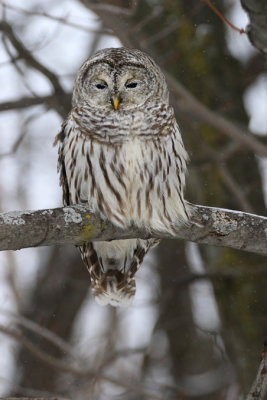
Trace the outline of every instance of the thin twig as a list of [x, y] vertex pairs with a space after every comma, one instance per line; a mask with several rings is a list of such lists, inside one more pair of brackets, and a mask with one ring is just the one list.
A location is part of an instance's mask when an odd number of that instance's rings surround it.
[[180, 22], [176, 21], [173, 21], [172, 23], [165, 28], [161, 30], [152, 36], [142, 41], [144, 47], [147, 48], [166, 37], [167, 36], [171, 33], [178, 29]]
[[171, 75], [165, 71], [166, 77], [172, 92], [176, 98], [177, 106], [192, 120], [192, 117], [200, 121], [208, 124], [220, 132], [236, 141], [243, 146], [260, 155], [267, 158], [267, 146], [262, 143], [250, 132], [244, 127], [240, 128], [235, 124], [207, 107], [198, 100], [179, 82]]
[[37, 60], [17, 37], [14, 32], [10, 24], [5, 21], [0, 21], [0, 30], [5, 34], [6, 34], [9, 40], [20, 55], [29, 65], [40, 72], [47, 77], [50, 81], [56, 92], [60, 93], [65, 94], [63, 89], [59, 82], [57, 75], [50, 70], [42, 64]]
[[66, 399], [60, 396], [55, 396], [57, 397], [0, 397], [0, 400], [63, 400]]
[[29, 116], [25, 121], [24, 124], [20, 133], [13, 144], [10, 150], [4, 153], [0, 153], [0, 158], [2, 158], [15, 154], [23, 140], [28, 132], [28, 125], [33, 121], [40, 117], [41, 114], [39, 113]]
[[5, 21], [0, 21], [0, 29], [8, 38], [10, 42], [21, 57], [24, 59], [27, 64], [41, 73], [49, 80], [56, 94], [61, 97], [61, 101], [57, 105], [58, 112], [64, 115], [68, 112], [69, 109], [68, 104], [64, 103], [64, 101], [66, 98], [66, 94], [63, 88], [60, 83], [58, 76], [53, 72], [37, 60], [25, 46], [22, 42], [15, 34], [10, 24]]
[[10, 58], [10, 62], [16, 70], [19, 75], [21, 76], [22, 80], [23, 83], [25, 87], [34, 98], [36, 95], [29, 84], [28, 83], [25, 79], [25, 74], [18, 62], [18, 61], [22, 60], [20, 53], [18, 57], [13, 55], [9, 48], [7, 41], [7, 37], [4, 35], [2, 35], [2, 42], [6, 51]]
[[[36, 399], [44, 398], [50, 400], [48, 399], [66, 400], [72, 400], [68, 398], [57, 393], [49, 392], [45, 390], [40, 390], [27, 387], [14, 383], [14, 379], [11, 381], [1, 376], [0, 377], [0, 381], [2, 381], [8, 384], [11, 389], [9, 390], [14, 393], [18, 393], [19, 392], [23, 397], [18, 399], [20, 400], [24, 398], [29, 399]], [[15, 399], [11, 397], [3, 398], [0, 397], [0, 399]]]
[[124, 8], [116, 6], [109, 4], [95, 4], [85, 0], [82, 1], [86, 2], [88, 7], [93, 10], [98, 10], [103, 12], [108, 13], [119, 15], [122, 15], [131, 17], [135, 15], [137, 7], [138, 7], [139, 0], [132, 0], [130, 8]]
[[0, 400], [68, 400], [64, 397], [60, 396], [57, 396], [53, 397], [0, 397]]
[[[4, 111], [17, 110], [39, 105], [44, 105], [48, 108], [56, 108], [56, 104], [62, 99], [62, 96], [58, 96], [57, 94], [54, 94], [50, 95], [34, 97], [23, 97], [17, 100], [0, 103], [0, 112]], [[70, 104], [71, 100], [71, 95], [72, 94], [68, 93], [64, 95], [65, 99], [65, 102]], [[65, 113], [64, 111], [64, 115], [65, 117]]]
[[72, 373], [80, 376], [84, 376], [88, 374], [86, 370], [81, 368], [77, 368], [66, 363], [52, 356], [38, 347], [34, 344], [28, 339], [24, 337], [21, 333], [3, 325], [0, 325], [0, 332], [14, 339], [34, 355], [38, 359], [44, 363], [48, 365], [53, 369], [68, 373]]
[[52, 343], [60, 349], [66, 355], [70, 356], [73, 360], [78, 361], [81, 365], [84, 361], [80, 359], [78, 355], [74, 352], [72, 347], [65, 341], [53, 332], [44, 327], [41, 326], [29, 319], [13, 312], [6, 310], [0, 309], [0, 313], [9, 317], [15, 320], [17, 324], [22, 326], [46, 339], [48, 341]]
[[236, 181], [231, 174], [226, 164], [225, 160], [234, 155], [235, 151], [239, 150], [239, 144], [235, 142], [232, 142], [225, 147], [225, 151], [223, 150], [219, 153], [212, 148], [208, 144], [196, 129], [194, 129], [196, 137], [198, 138], [199, 144], [204, 151], [205, 158], [211, 159], [218, 169], [224, 184], [230, 190], [236, 201], [240, 209], [243, 211], [251, 213], [255, 212], [252, 206], [246, 196], [242, 188]]
[[149, 14], [143, 19], [135, 25], [130, 29], [130, 33], [133, 34], [139, 31], [142, 29], [149, 23], [154, 19], [158, 17], [163, 12], [164, 8], [160, 6], [154, 6], [154, 7], [151, 14]]
[[247, 199], [245, 194], [242, 188], [236, 181], [233, 177], [225, 164], [226, 163], [218, 163], [218, 166], [220, 174], [223, 180], [223, 181], [237, 201], [239, 205], [240, 209], [246, 212], [253, 213], [254, 211], [253, 207]]
[[125, 388], [126, 389], [132, 391], [140, 396], [145, 397], [156, 400], [164, 400], [163, 397], [148, 391], [140, 386], [133, 383], [129, 383], [124, 379], [120, 379], [120, 380], [104, 374], [98, 374], [94, 373], [90, 370], [83, 368], [76, 368], [48, 354], [42, 350], [37, 346], [17, 332], [13, 330], [2, 325], [0, 325], [0, 332], [16, 340], [24, 347], [29, 351], [38, 359], [54, 369], [65, 373], [69, 373], [90, 379], [101, 379], [110, 383], [116, 386]]
[[228, 20], [216, 7], [212, 4], [210, 0], [201, 0], [204, 2], [208, 5], [211, 9], [222, 21], [228, 25], [233, 29], [237, 31], [241, 34], [242, 34], [246, 33], [244, 29], [242, 27], [241, 29], [237, 27]]
[[70, 21], [63, 17], [57, 17], [49, 14], [43, 11], [43, 12], [34, 11], [30, 11], [20, 7], [12, 5], [1, 0], [0, 0], [0, 4], [1, 4], [5, 7], [13, 10], [19, 13], [30, 16], [36, 16], [46, 18], [59, 23], [64, 24], [73, 28], [84, 31], [88, 33], [95, 33], [109, 35], [114, 35], [114, 33], [109, 29], [98, 29], [88, 28], [79, 24]]

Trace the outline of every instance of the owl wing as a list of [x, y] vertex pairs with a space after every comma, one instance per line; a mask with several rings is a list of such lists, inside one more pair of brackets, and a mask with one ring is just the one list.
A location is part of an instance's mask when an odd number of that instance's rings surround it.
[[62, 125], [62, 128], [60, 132], [56, 135], [55, 140], [52, 146], [56, 146], [59, 142], [58, 153], [58, 164], [57, 168], [58, 172], [60, 175], [60, 186], [62, 187], [63, 195], [63, 204], [67, 206], [71, 204], [70, 199], [70, 194], [69, 187], [67, 179], [65, 163], [64, 156], [64, 141], [66, 133], [65, 131], [66, 127], [66, 121], [64, 121]]
[[[64, 154], [64, 142], [66, 135], [66, 129], [67, 123], [65, 120], [62, 125], [62, 129], [56, 136], [54, 141], [53, 146], [59, 145], [58, 150], [58, 164], [57, 169], [60, 176], [60, 186], [62, 187], [63, 197], [63, 205], [67, 206], [72, 204], [66, 170]], [[83, 261], [87, 268], [90, 274], [92, 283], [100, 280], [101, 274], [101, 269], [97, 254], [93, 247], [93, 243], [90, 242], [78, 247]]]

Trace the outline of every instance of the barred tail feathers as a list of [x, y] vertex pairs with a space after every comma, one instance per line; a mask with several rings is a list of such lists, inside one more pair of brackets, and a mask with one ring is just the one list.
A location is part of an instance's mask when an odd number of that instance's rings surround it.
[[89, 243], [80, 247], [82, 257], [90, 273], [92, 286], [92, 292], [97, 303], [102, 306], [109, 304], [116, 307], [119, 306], [126, 307], [131, 304], [136, 290], [136, 286], [134, 276], [141, 264], [149, 248], [154, 244], [154, 240], [128, 239], [130, 240], [116, 240], [109, 242], [97, 242]]

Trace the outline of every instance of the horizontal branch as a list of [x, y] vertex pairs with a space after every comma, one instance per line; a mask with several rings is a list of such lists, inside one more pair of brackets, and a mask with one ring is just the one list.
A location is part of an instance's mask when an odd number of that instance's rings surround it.
[[[0, 104], [0, 112], [5, 111], [15, 110], [27, 108], [38, 105], [44, 105], [49, 108], [56, 108], [57, 105], [62, 101], [69, 104], [69, 108], [70, 108], [71, 100], [71, 94], [68, 93], [63, 96], [55, 94], [43, 96], [33, 97], [32, 96], [28, 97], [26, 96], [16, 100], [12, 100], [1, 103]], [[65, 110], [61, 113], [63, 117], [63, 113], [64, 111], [64, 116], [66, 115]]]
[[1, 397], [0, 400], [63, 400], [66, 398], [60, 397], [29, 397]]
[[69, 103], [64, 101], [67, 99], [67, 95], [60, 82], [60, 80], [56, 73], [52, 71], [40, 62], [33, 55], [25, 46], [23, 42], [16, 36], [12, 27], [10, 24], [3, 20], [0, 23], [0, 30], [9, 40], [21, 59], [22, 59], [32, 68], [38, 71], [46, 77], [50, 82], [54, 90], [54, 92], [61, 100], [57, 106], [57, 110], [64, 118], [69, 109]]
[[210, 245], [223, 246], [250, 252], [267, 255], [267, 218], [242, 212], [195, 205], [191, 205], [194, 222], [187, 226], [180, 226], [178, 233], [174, 236], [165, 232], [149, 230], [131, 225], [127, 230], [116, 227], [106, 220], [101, 219], [97, 214], [92, 213], [89, 206], [74, 205], [69, 207], [32, 211], [17, 211], [0, 214], [0, 250], [15, 250], [23, 248], [67, 244], [81, 244], [90, 241], [137, 238], [135, 237], [146, 239], [152, 237], [181, 239]]

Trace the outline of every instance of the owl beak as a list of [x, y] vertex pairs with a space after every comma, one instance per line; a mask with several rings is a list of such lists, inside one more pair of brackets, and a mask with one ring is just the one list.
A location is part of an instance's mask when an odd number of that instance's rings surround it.
[[111, 97], [111, 102], [115, 111], [117, 111], [118, 108], [120, 103], [120, 99], [118, 95], [115, 95]]

